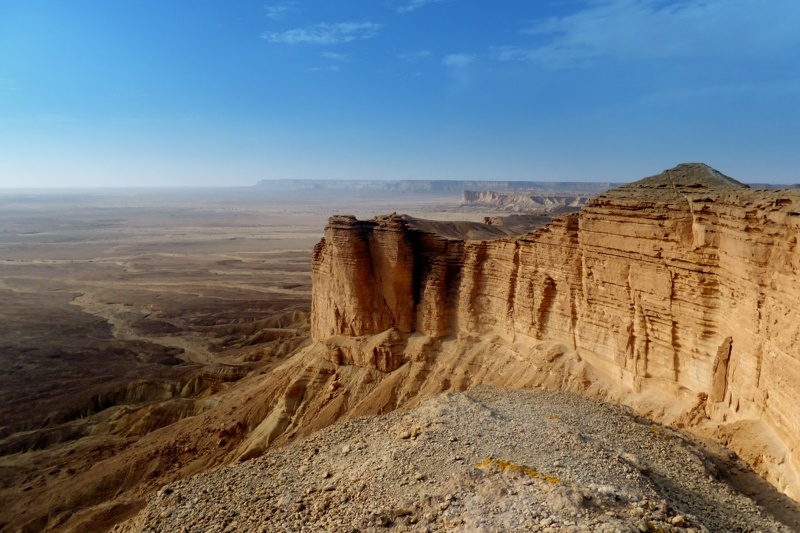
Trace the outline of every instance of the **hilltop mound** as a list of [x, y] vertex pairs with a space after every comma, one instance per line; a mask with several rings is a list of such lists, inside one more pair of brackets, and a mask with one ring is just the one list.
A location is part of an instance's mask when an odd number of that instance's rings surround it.
[[728, 188], [748, 188], [750, 187], [702, 163], [684, 163], [660, 173], [620, 187], [616, 190], [671, 188], [678, 191], [685, 190], [712, 189], [717, 190]]

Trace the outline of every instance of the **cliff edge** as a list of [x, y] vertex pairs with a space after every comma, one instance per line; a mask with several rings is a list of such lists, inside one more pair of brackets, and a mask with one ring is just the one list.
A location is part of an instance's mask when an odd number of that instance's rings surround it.
[[312, 335], [324, 357], [337, 364], [354, 365], [391, 373], [405, 366], [404, 378], [428, 382], [437, 360], [446, 359], [449, 374], [438, 377], [441, 390], [462, 389], [487, 381], [508, 386], [540, 386], [576, 390], [634, 406], [652, 418], [686, 428], [729, 445], [766, 478], [795, 499], [800, 498], [800, 410], [795, 409], [800, 399], [800, 252], [800, 190], [754, 190], [702, 164], [683, 164], [659, 174], [606, 192], [588, 201], [580, 213], [563, 216], [519, 236], [496, 230], [437, 231], [437, 227], [395, 215], [360, 222], [353, 217], [332, 217], [313, 255]]

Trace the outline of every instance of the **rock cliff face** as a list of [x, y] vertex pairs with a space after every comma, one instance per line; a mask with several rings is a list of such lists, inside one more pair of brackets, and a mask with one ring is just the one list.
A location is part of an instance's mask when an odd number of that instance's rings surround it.
[[[520, 236], [478, 240], [443, 236], [395, 215], [362, 222], [352, 217], [333, 217], [313, 255], [312, 336], [327, 347], [330, 360], [393, 371], [409, 360], [404, 348], [409, 339], [420, 337], [463, 343], [472, 338], [492, 338], [524, 354], [524, 346], [559, 342], [618, 386], [615, 399], [644, 408], [654, 417], [707, 434], [731, 445], [780, 488], [798, 497], [797, 471], [800, 464], [800, 247], [800, 190], [752, 190], [702, 164], [684, 164], [655, 176], [607, 192], [589, 201], [580, 213], [556, 218], [548, 225]], [[761, 444], [749, 446], [746, 441], [754, 435]]]

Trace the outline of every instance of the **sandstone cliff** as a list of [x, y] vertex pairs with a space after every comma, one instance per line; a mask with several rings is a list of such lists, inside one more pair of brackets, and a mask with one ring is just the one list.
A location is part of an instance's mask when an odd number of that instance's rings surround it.
[[[656, 418], [706, 434], [732, 446], [781, 489], [800, 498], [797, 472], [800, 464], [800, 286], [800, 190], [753, 190], [702, 164], [686, 164], [594, 197], [578, 214], [556, 217], [551, 224], [518, 236], [499, 235], [459, 238], [395, 215], [360, 223], [352, 217], [333, 217], [313, 255], [312, 334], [330, 361], [391, 372], [410, 362], [435, 359], [445, 343], [449, 354], [467, 354], [477, 340], [485, 339], [516, 354], [521, 369], [535, 364], [527, 355], [549, 350], [548, 362], [567, 354], [589, 371], [561, 380], [635, 406]], [[481, 368], [462, 369], [461, 388], [480, 381]], [[575, 372], [575, 366], [566, 365], [563, 372]]]

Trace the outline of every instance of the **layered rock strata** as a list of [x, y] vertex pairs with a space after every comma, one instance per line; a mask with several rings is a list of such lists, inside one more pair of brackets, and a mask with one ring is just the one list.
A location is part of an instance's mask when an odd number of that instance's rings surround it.
[[[671, 413], [669, 423], [706, 428], [706, 432], [740, 450], [779, 486], [798, 497], [796, 475], [800, 457], [800, 281], [800, 190], [753, 190], [702, 164], [685, 164], [595, 197], [577, 214], [554, 218], [551, 224], [520, 236], [473, 239], [441, 234], [394, 214], [363, 223], [352, 217], [333, 217], [313, 255], [312, 336], [326, 346], [331, 361], [369, 366], [389, 373], [407, 362], [403, 343], [411, 336], [459, 340], [492, 336], [520, 346], [520, 341], [562, 343], [638, 401], [647, 397], [652, 415]], [[766, 446], [745, 452], [740, 435], [758, 434], [783, 448], [785, 453]]]

